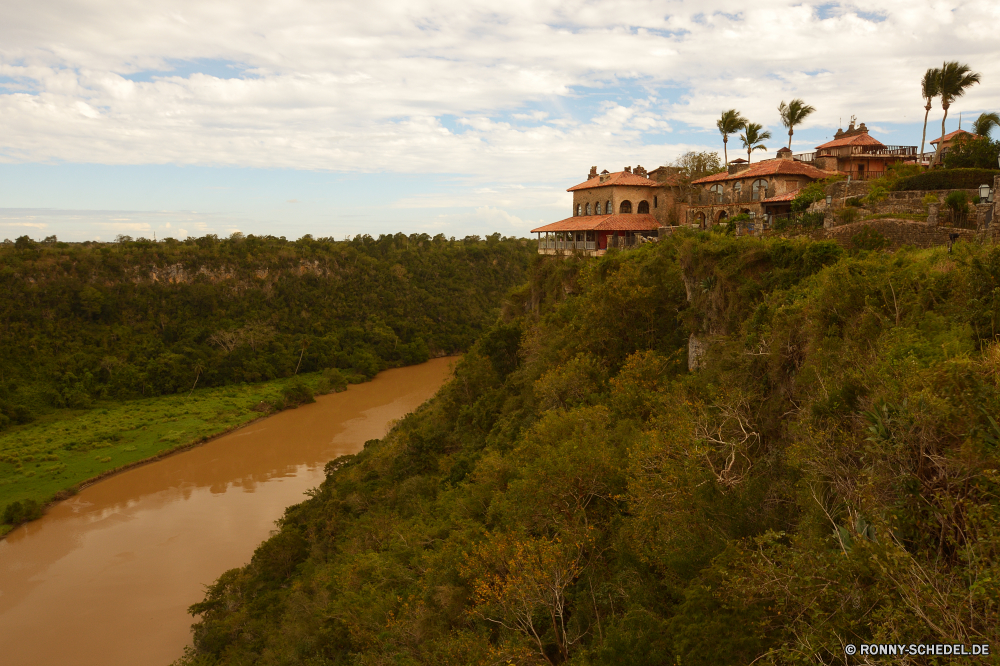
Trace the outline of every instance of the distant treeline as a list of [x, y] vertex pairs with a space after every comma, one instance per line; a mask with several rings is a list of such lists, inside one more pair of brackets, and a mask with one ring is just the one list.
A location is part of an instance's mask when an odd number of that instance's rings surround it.
[[0, 247], [0, 427], [30, 420], [37, 410], [51, 407], [87, 407], [96, 399], [157, 395], [228, 383], [253, 382], [334, 367], [368, 378], [385, 368], [421, 362], [429, 357], [464, 350], [494, 318], [503, 292], [522, 281], [534, 248], [524, 241], [495, 235], [457, 240], [428, 234], [363, 236], [344, 241], [306, 236], [298, 240], [235, 234], [227, 239], [212, 236], [157, 242], [120, 236], [115, 243], [64, 244], [51, 237], [38, 243], [25, 236]]

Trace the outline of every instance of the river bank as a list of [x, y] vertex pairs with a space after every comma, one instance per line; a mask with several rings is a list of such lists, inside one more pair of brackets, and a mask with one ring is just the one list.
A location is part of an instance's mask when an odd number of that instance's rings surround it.
[[[190, 640], [187, 607], [201, 598], [204, 587], [230, 568], [244, 564], [287, 507], [298, 502], [324, 478], [323, 468], [327, 460], [362, 449], [365, 441], [382, 437], [392, 423], [425, 402], [449, 376], [452, 359], [437, 359], [424, 364], [380, 373], [372, 382], [351, 386], [346, 392], [319, 396], [316, 403], [280, 412], [188, 450], [107, 478], [52, 508], [42, 519], [16, 528], [0, 546], [0, 650], [11, 663], [54, 664], [58, 663], [103, 664], [170, 663]], [[64, 638], [58, 642], [45, 639], [51, 634]]]
[[[301, 384], [316, 394], [326, 388], [322, 372], [266, 382], [200, 389], [187, 393], [103, 404], [88, 410], [57, 410], [34, 423], [0, 433], [0, 513], [13, 502], [34, 503], [37, 507], [34, 517], [97, 481], [133, 468], [194, 447], [248, 425], [270, 414], [289, 388]], [[13, 524], [0, 524], [0, 540], [13, 528]]]

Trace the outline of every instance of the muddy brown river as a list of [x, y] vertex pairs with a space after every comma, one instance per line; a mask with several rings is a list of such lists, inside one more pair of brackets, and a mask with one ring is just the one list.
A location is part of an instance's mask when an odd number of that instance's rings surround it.
[[185, 608], [202, 599], [204, 588], [226, 570], [246, 564], [258, 544], [267, 537], [286, 507], [304, 500], [304, 492], [322, 482], [327, 460], [360, 450], [366, 440], [383, 437], [392, 421], [403, 417], [433, 395], [450, 374], [451, 358], [381, 373], [372, 382], [350, 387], [346, 392], [318, 397], [316, 403], [279, 413], [196, 448], [103, 480], [51, 509], [42, 519], [21, 527], [0, 542], [0, 663], [11, 666], [148, 666], [164, 666], [181, 656], [190, 639], [191, 619]]

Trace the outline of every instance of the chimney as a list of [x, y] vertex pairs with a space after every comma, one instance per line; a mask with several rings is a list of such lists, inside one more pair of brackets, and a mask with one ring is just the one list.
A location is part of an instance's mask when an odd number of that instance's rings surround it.
[[622, 170], [626, 173], [630, 173], [632, 172], [631, 167], [632, 166], [627, 166]]
[[597, 168], [596, 166], [592, 166], [590, 172], [589, 172], [587, 180], [590, 180], [596, 177], [597, 177]]
[[776, 155], [777, 159], [792, 159], [792, 152], [788, 147], [783, 147], [777, 151]]
[[647, 171], [640, 165], [636, 165], [634, 172], [635, 174], [641, 177], [648, 178]]

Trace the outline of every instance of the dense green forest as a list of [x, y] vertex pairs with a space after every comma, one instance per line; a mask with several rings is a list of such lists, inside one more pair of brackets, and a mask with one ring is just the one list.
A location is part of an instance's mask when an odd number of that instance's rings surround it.
[[439, 235], [358, 236], [349, 241], [303, 237], [297, 241], [235, 234], [226, 240], [214, 236], [157, 242], [124, 238], [115, 243], [34, 242], [26, 236], [0, 246], [0, 428], [30, 421], [38, 412], [57, 407], [87, 408], [96, 400], [172, 394], [198, 387], [260, 381], [331, 368], [341, 368], [347, 376], [370, 377], [385, 368], [414, 363], [467, 348], [488, 322], [506, 289], [522, 281], [533, 250], [528, 243], [499, 235], [451, 240]]
[[117, 243], [60, 243], [53, 237], [37, 243], [26, 237], [0, 245], [0, 486], [0, 535], [18, 523], [39, 517], [47, 501], [71, 494], [77, 485], [100, 474], [201, 441], [273, 411], [374, 376], [378, 371], [466, 349], [494, 320], [505, 291], [524, 280], [535, 249], [530, 242], [497, 235], [456, 240], [424, 235], [362, 236], [343, 242], [305, 237], [296, 241], [236, 234], [225, 240], [210, 236], [182, 241], [120, 238]]
[[[182, 664], [803, 664], [864, 663], [845, 655], [845, 645], [865, 643], [989, 643], [1000, 652], [1000, 425], [1000, 248], [963, 243], [947, 250], [844, 251], [834, 243], [750, 238], [687, 231], [661, 243], [593, 260], [538, 261], [526, 283], [508, 294], [500, 320], [480, 337], [437, 396], [363, 451], [328, 463], [326, 480], [307, 501], [288, 509], [276, 534], [260, 546], [247, 566], [226, 572], [195, 606], [194, 644]], [[687, 350], [703, 350], [691, 372]], [[916, 656], [893, 663], [938, 663]]]

